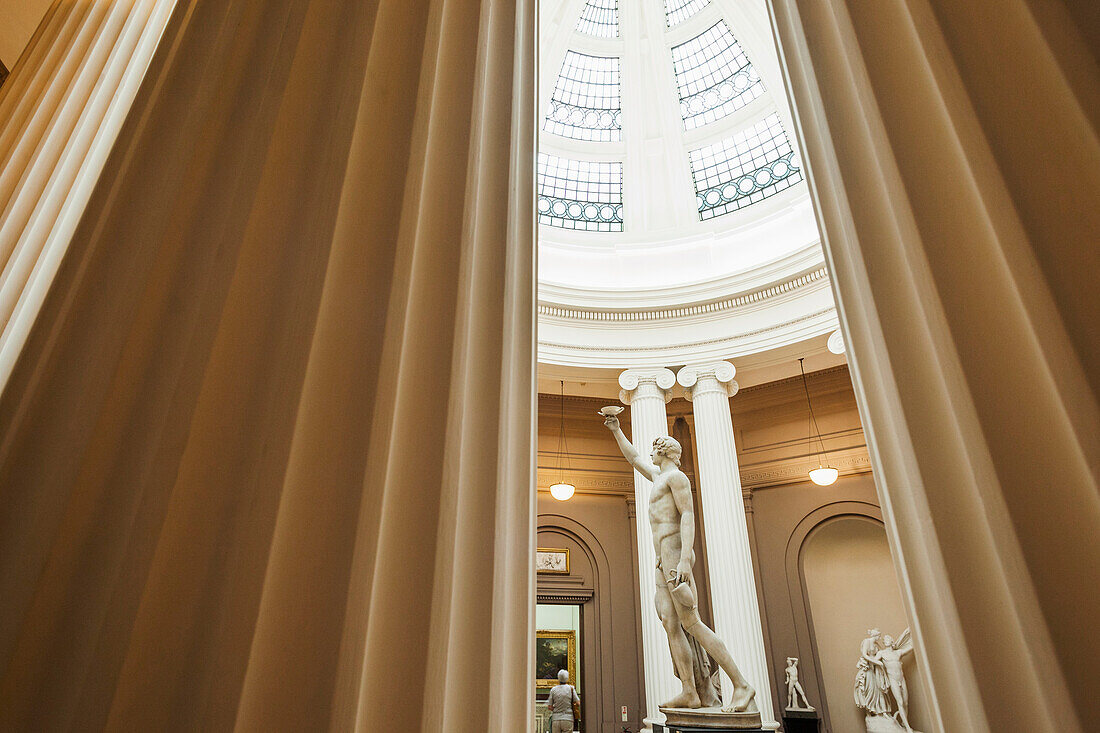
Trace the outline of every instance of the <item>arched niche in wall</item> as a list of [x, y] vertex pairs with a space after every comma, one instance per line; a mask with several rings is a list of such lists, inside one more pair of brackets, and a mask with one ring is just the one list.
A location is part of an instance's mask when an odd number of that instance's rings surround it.
[[[623, 659], [624, 642], [632, 649], [636, 623], [632, 597], [616, 598], [610, 588], [611, 568], [607, 553], [597, 537], [582, 524], [568, 517], [555, 514], [539, 514], [537, 535], [539, 547], [565, 548], [570, 551], [570, 571], [567, 575], [537, 574], [537, 603], [578, 604], [582, 606], [580, 652], [581, 674], [584, 694], [583, 707], [584, 730], [603, 730], [619, 721], [619, 705], [637, 706], [638, 665], [636, 660]], [[632, 674], [632, 679], [619, 679]], [[623, 689], [629, 691], [624, 700]]]
[[[862, 714], [853, 702], [853, 687], [860, 642], [872, 626], [896, 637], [908, 624], [879, 507], [861, 502], [840, 502], [822, 507], [806, 517], [797, 527], [788, 545], [787, 572], [795, 613], [798, 641], [807, 692], [814, 686], [810, 701], [821, 711], [826, 731], [843, 732], [865, 730]], [[914, 659], [907, 657], [905, 667], [910, 693], [910, 721], [916, 729], [922, 729], [930, 719], [925, 688]]]

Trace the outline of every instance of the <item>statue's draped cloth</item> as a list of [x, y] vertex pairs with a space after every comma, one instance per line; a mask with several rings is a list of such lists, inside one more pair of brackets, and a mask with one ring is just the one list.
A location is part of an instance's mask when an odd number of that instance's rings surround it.
[[861, 658], [857, 664], [857, 671], [854, 689], [854, 699], [857, 706], [871, 714], [892, 713], [892, 708], [888, 695], [889, 683], [885, 669], [880, 665], [871, 663], [867, 657], [874, 655], [875, 649], [874, 639], [866, 639], [861, 646]]

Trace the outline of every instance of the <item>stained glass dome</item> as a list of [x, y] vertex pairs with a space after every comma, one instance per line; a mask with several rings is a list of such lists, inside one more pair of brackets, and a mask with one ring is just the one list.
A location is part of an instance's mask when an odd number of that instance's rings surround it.
[[[544, 0], [540, 3], [539, 142], [536, 207], [539, 232], [540, 327], [541, 353], [552, 361], [579, 341], [595, 337], [627, 354], [645, 325], [755, 305], [756, 319], [739, 324], [739, 332], [776, 326], [763, 303], [774, 295], [807, 288], [827, 295], [828, 284], [815, 221], [764, 0]], [[802, 322], [836, 321], [831, 298], [822, 296], [807, 306], [818, 313]], [[705, 341], [702, 329], [690, 338]]]

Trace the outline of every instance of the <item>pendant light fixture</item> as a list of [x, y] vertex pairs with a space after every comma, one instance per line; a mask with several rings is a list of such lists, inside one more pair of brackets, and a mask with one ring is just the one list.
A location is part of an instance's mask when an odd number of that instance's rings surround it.
[[812, 437], [815, 432], [821, 449], [817, 453], [819, 466], [809, 471], [809, 477], [812, 482], [820, 486], [829, 486], [836, 482], [840, 471], [829, 464], [828, 456], [824, 446], [810, 399], [803, 362], [803, 358], [799, 358], [800, 371], [810, 416], [810, 425], [808, 429], [808, 442], [809, 450], [812, 451]]
[[574, 495], [576, 488], [573, 484], [566, 482], [564, 478], [564, 466], [567, 453], [564, 418], [564, 381], [559, 382], [561, 386], [560, 399], [560, 413], [558, 447], [559, 481], [549, 487], [551, 495], [559, 501], [566, 501]]

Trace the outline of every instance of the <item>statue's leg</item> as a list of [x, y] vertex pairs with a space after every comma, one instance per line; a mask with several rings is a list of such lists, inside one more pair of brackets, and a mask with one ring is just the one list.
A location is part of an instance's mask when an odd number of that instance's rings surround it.
[[896, 704], [898, 708], [897, 715], [900, 722], [906, 730], [912, 730], [907, 718], [907, 694], [898, 683], [891, 679], [889, 683]]
[[682, 692], [661, 706], [668, 707], [695, 708], [700, 707], [700, 699], [696, 689], [692, 665], [692, 655], [691, 648], [679, 621], [673, 600], [665, 583], [660, 570], [656, 571], [656, 588], [655, 601], [658, 615], [667, 635], [674, 666], [682, 685]]
[[[734, 688], [732, 700], [723, 708], [738, 712], [754, 712], [758, 710], [754, 699], [756, 692], [741, 673], [724, 643], [711, 629], [702, 622], [696, 605], [690, 608], [677, 604], [673, 601], [681, 624], [715, 660], [723, 671], [729, 676]], [[695, 591], [694, 582], [691, 580], [692, 590]]]

